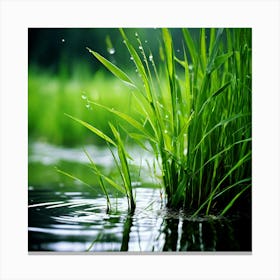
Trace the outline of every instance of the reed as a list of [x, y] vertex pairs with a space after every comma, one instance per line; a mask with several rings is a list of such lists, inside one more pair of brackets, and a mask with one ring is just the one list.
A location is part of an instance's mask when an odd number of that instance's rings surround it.
[[[193, 215], [206, 214], [218, 214], [225, 215], [232, 207], [244, 202], [250, 204], [246, 199], [240, 199], [251, 195], [251, 95], [251, 80], [252, 76], [251, 67], [251, 29], [244, 28], [227, 29], [200, 29], [199, 42], [195, 41], [188, 29], [182, 29], [182, 41], [183, 57], [179, 57], [175, 51], [172, 35], [169, 29], [163, 28], [159, 45], [160, 61], [156, 62], [153, 54], [147, 45], [142, 43], [140, 36], [136, 33], [134, 38], [128, 38], [124, 29], [120, 29], [121, 35], [138, 74], [135, 78], [130, 71], [124, 71], [96, 52], [87, 47], [89, 52], [113, 74], [133, 89], [133, 97], [139, 118], [89, 100], [92, 106], [102, 108], [126, 122], [125, 132], [140, 146], [152, 151], [161, 169], [162, 179], [166, 197], [166, 206], [175, 209], [182, 208]], [[135, 207], [132, 195], [127, 156], [119, 132], [111, 125], [115, 140], [113, 140], [89, 124], [73, 118], [105, 140], [109, 144], [117, 147], [120, 163], [116, 163], [123, 180], [123, 186], [131, 204], [131, 208]], [[101, 178], [110, 182], [108, 178], [99, 173]]]

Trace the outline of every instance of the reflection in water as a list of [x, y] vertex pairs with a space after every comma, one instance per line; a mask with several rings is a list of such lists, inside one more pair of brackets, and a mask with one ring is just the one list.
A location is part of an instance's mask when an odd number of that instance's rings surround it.
[[[237, 217], [228, 219], [213, 217], [193, 219], [181, 213], [169, 213], [164, 210], [161, 205], [159, 190], [155, 190], [147, 188], [137, 188], [136, 193], [138, 204], [134, 213], [128, 214], [125, 198], [119, 198], [116, 209], [110, 213], [106, 214], [106, 204], [103, 198], [81, 199], [81, 194], [73, 192], [66, 194], [67, 199], [62, 201], [61, 196], [66, 193], [57, 194], [56, 200], [52, 194], [52, 202], [35, 206], [29, 207], [29, 251], [98, 252], [127, 251], [140, 252], [157, 252], [167, 251], [171, 252], [202, 251], [251, 251], [251, 224], [250, 219], [242, 219]], [[49, 201], [47, 192], [39, 193], [35, 190], [30, 193], [30, 198], [34, 201], [34, 197], [40, 197], [41, 201]]]
[[169, 218], [165, 220], [166, 225], [163, 232], [165, 235], [165, 243], [163, 249], [163, 251], [177, 251], [178, 232], [178, 229], [179, 219], [173, 219]]
[[128, 251], [129, 247], [128, 248], [129, 242], [129, 237], [131, 230], [132, 224], [132, 218], [130, 214], [129, 214], [126, 219], [125, 224], [124, 222], [124, 227], [122, 241], [120, 251]]

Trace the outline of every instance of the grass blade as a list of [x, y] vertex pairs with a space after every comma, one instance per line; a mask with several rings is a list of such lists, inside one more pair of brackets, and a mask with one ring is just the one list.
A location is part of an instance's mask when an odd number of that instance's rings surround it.
[[111, 207], [110, 199], [105, 185], [104, 184], [102, 176], [100, 176], [100, 171], [99, 173], [96, 165], [93, 161], [91, 157], [86, 150], [85, 148], [84, 151], [84, 152], [89, 160], [93, 169], [98, 176], [99, 184], [102, 190], [106, 197], [107, 203], [107, 212], [109, 212]]
[[224, 209], [221, 213], [222, 216], [226, 214], [231, 207], [232, 207], [234, 203], [243, 193], [244, 192], [251, 187], [251, 185], [247, 185], [244, 189], [243, 187], [243, 190], [242, 190], [235, 196], [234, 197]]
[[131, 86], [135, 87], [135, 85], [131, 79], [121, 70], [116, 66], [102, 56], [96, 52], [87, 47], [87, 50], [95, 57], [111, 72], [118, 78], [120, 79]]
[[65, 114], [65, 115], [79, 123], [91, 131], [104, 140], [109, 143], [116, 147], [117, 145], [113, 140], [101, 131], [91, 125], [86, 122], [72, 116], [67, 114]]

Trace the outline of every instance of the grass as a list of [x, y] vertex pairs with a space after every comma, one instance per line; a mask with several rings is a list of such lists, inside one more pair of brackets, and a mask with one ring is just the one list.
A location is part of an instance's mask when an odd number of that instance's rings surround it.
[[[147, 150], [151, 150], [161, 169], [162, 181], [167, 201], [166, 206], [173, 209], [182, 209], [194, 215], [205, 214], [205, 215], [216, 214], [225, 215], [230, 210], [245, 206], [250, 210], [251, 184], [251, 105], [252, 101], [251, 82], [251, 29], [213, 29], [200, 29], [199, 41], [194, 39], [188, 29], [182, 29], [182, 56], [178, 56], [175, 50], [170, 30], [163, 28], [158, 48], [160, 60], [154, 60], [155, 55], [136, 33], [134, 38], [128, 38], [125, 30], [120, 29], [120, 33], [136, 70], [137, 76], [132, 75], [130, 70], [125, 71], [88, 47], [90, 53], [114, 75], [125, 83], [133, 93], [132, 97], [136, 112], [125, 112], [89, 99], [88, 102], [94, 111], [102, 109], [127, 125], [118, 125], [119, 130], [111, 126], [114, 140], [94, 126], [79, 119], [74, 119], [89, 129], [109, 144], [117, 147], [119, 159], [116, 164], [123, 179], [123, 187], [130, 198], [129, 180], [129, 171], [124, 144], [119, 132], [122, 129], [136, 143]], [[101, 178], [106, 178], [96, 171]]]
[[[104, 140], [107, 144], [114, 159], [115, 164], [121, 178], [123, 184], [119, 184], [104, 174], [105, 173], [100, 172], [89, 153], [85, 150], [84, 151], [90, 162], [91, 167], [94, 172], [98, 177], [100, 187], [106, 197], [107, 203], [107, 213], [110, 209], [110, 200], [109, 196], [105, 182], [118, 191], [126, 195], [128, 201], [129, 209], [133, 214], [136, 206], [135, 205], [134, 197], [132, 191], [132, 185], [130, 171], [128, 164], [128, 160], [129, 156], [125, 148], [119, 132], [115, 127], [115, 126], [110, 123], [109, 124], [110, 127], [114, 136], [114, 140], [101, 131], [87, 123], [81, 120], [71, 116], [67, 114], [67, 116], [76, 121]], [[82, 180], [71, 174], [61, 170], [57, 170], [61, 173], [73, 179], [79, 180], [90, 187], [92, 186], [89, 185]], [[118, 159], [113, 150], [112, 147], [117, 148]]]

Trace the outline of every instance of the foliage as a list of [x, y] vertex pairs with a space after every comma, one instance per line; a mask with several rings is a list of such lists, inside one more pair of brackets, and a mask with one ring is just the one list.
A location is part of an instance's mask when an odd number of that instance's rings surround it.
[[[136, 42], [128, 38], [124, 29], [119, 30], [138, 74], [137, 78], [132, 76], [129, 71], [124, 71], [96, 52], [88, 48], [89, 52], [111, 72], [133, 89], [133, 98], [137, 105], [135, 109], [139, 115], [137, 118], [122, 111], [98, 104], [98, 102], [88, 101], [95, 108], [102, 108], [126, 122], [125, 132], [137, 143], [149, 150], [151, 148], [161, 168], [162, 178], [167, 200], [167, 207], [178, 209], [182, 208], [196, 215], [201, 214], [219, 213], [223, 215], [246, 194], [250, 197], [251, 187], [251, 29], [200, 29], [199, 43], [193, 39], [188, 29], [182, 29], [183, 49], [183, 57], [179, 57], [175, 51], [170, 30], [163, 28], [161, 32], [161, 40], [159, 44], [160, 62], [156, 64], [154, 60], [154, 55], [147, 46], [143, 44], [138, 34], [135, 34]], [[129, 175], [125, 150], [119, 133], [115, 128], [111, 127], [115, 138], [114, 142], [118, 148], [121, 165], [120, 172], [124, 180], [125, 190]], [[98, 131], [88, 123], [78, 120], [83, 125], [108, 142], [115, 145], [104, 136], [103, 132]]]

